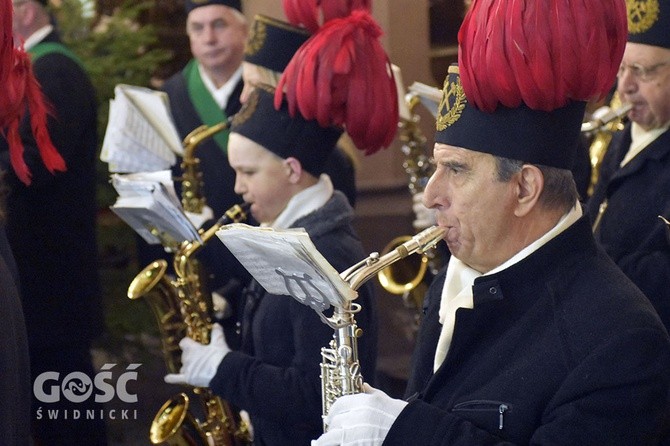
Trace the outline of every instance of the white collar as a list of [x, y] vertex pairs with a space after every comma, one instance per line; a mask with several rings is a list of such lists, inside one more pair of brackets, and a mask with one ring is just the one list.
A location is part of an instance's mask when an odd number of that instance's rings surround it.
[[36, 31], [32, 34], [25, 40], [24, 45], [25, 50], [28, 50], [43, 40], [47, 35], [53, 31], [53, 26], [49, 24]]
[[224, 109], [228, 103], [229, 99], [242, 76], [242, 67], [240, 66], [233, 74], [226, 83], [217, 89], [214, 83], [206, 73], [200, 63], [198, 63], [198, 70], [205, 86], [221, 109]]
[[270, 226], [277, 229], [285, 229], [290, 227], [296, 220], [324, 206], [333, 194], [334, 190], [331, 180], [327, 174], [321, 174], [317, 183], [303, 190], [291, 198], [284, 209]]
[[663, 127], [646, 131], [636, 123], [634, 121], [631, 127], [631, 144], [628, 151], [619, 166], [622, 167], [630, 161], [657, 138], [669, 129], [670, 124]]

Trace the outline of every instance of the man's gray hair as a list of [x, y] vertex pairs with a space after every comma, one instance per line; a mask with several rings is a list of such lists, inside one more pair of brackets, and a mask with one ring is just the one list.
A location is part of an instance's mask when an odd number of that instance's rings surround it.
[[[535, 165], [542, 172], [544, 179], [544, 187], [539, 199], [540, 204], [549, 209], [561, 208], [564, 212], [568, 212], [575, 204], [579, 197], [574, 178], [571, 171], [542, 165]], [[498, 181], [505, 182], [510, 180], [514, 174], [520, 172], [522, 167], [525, 163], [520, 161], [496, 156]]]

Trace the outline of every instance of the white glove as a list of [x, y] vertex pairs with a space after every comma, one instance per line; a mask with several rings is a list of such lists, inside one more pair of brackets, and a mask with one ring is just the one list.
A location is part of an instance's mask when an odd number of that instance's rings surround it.
[[415, 230], [422, 230], [427, 228], [436, 224], [436, 218], [435, 211], [426, 207], [422, 202], [423, 196], [423, 192], [418, 192], [413, 197], [413, 203], [412, 207], [415, 214], [415, 219], [413, 222], [413, 226]]
[[365, 384], [365, 393], [342, 396], [333, 403], [325, 420], [328, 430], [317, 439], [312, 441], [311, 446], [325, 446], [346, 445], [350, 444], [359, 446], [376, 445], [381, 445], [395, 420], [408, 403], [405, 401], [391, 398], [382, 391]]
[[211, 380], [215, 375], [220, 363], [227, 353], [231, 351], [226, 342], [221, 325], [217, 324], [213, 324], [211, 335], [210, 343], [206, 345], [200, 343], [188, 337], [183, 338], [179, 343], [182, 353], [181, 358], [182, 362], [182, 366], [179, 374], [167, 374], [164, 378], [164, 382], [172, 384], [186, 384], [198, 387], [208, 387]]
[[214, 218], [213, 211], [209, 206], [205, 205], [200, 213], [193, 213], [188, 211], [184, 211], [186, 215], [196, 229], [200, 229], [205, 222], [210, 220]]

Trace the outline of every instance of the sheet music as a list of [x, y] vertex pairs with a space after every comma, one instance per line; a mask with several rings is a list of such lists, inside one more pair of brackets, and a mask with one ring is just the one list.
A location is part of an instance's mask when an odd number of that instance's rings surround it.
[[182, 155], [183, 148], [170, 114], [165, 93], [144, 88], [120, 84], [115, 87], [115, 98], [110, 101], [109, 118], [102, 149], [100, 159], [108, 163], [110, 172], [135, 172], [167, 169], [176, 163], [176, 154]]
[[318, 312], [322, 312], [330, 306], [344, 307], [348, 301], [354, 300], [358, 294], [341, 278], [339, 274], [318, 251], [304, 229], [275, 230], [271, 228], [259, 228], [240, 223], [235, 223], [221, 227], [216, 234], [254, 278], [271, 294], [289, 295]]
[[114, 173], [111, 177], [112, 184], [119, 194], [116, 202], [110, 208], [150, 244], [158, 244], [164, 241], [151, 230], [158, 231], [176, 243], [180, 243], [184, 241], [195, 241], [202, 242], [199, 232], [185, 213], [176, 194], [170, 171], [160, 171], [122, 175]]
[[161, 135], [164, 142], [172, 152], [179, 155], [183, 155], [183, 149], [179, 135], [174, 125], [166, 125], [172, 123], [173, 119], [169, 111], [169, 104], [166, 93], [146, 88], [121, 84], [116, 87], [124, 92], [127, 97], [146, 118], [151, 124], [154, 129]]
[[433, 117], [437, 117], [439, 105], [442, 99], [442, 92], [440, 89], [418, 82], [414, 82], [409, 88], [410, 92], [415, 93], [419, 98], [423, 106], [427, 108], [432, 113]]
[[392, 64], [392, 68], [394, 75], [397, 92], [398, 99], [398, 103], [399, 117], [404, 120], [408, 121], [412, 119], [412, 117], [407, 104], [406, 97], [406, 92], [403, 81], [400, 67]]

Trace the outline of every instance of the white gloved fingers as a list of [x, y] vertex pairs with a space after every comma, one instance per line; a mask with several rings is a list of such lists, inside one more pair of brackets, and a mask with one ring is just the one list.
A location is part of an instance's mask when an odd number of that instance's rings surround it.
[[193, 213], [188, 211], [184, 211], [186, 215], [196, 229], [200, 229], [204, 223], [214, 218], [213, 211], [209, 206], [205, 205], [200, 213]]
[[179, 346], [182, 351], [183, 352], [198, 348], [201, 344], [191, 338], [187, 336], [187, 337], [182, 338], [179, 343]]
[[213, 324], [210, 336], [210, 343], [205, 345], [187, 337], [182, 339], [179, 344], [182, 351], [181, 359], [182, 365], [179, 376], [171, 377], [169, 379], [176, 382], [179, 378], [181, 383], [186, 383], [198, 387], [208, 387], [210, 381], [215, 375], [219, 365], [225, 355], [231, 351], [225, 340], [223, 329], [220, 324]]
[[218, 323], [213, 323], [210, 338], [210, 344], [215, 345], [221, 346], [221, 344], [225, 345], [226, 349], [228, 347], [224, 335], [222, 326]]
[[164, 381], [169, 384], [187, 384], [186, 377], [184, 374], [178, 373], [180, 374], [168, 374], [164, 376]]
[[311, 446], [338, 446], [343, 444], [344, 438], [344, 434], [342, 430], [338, 429], [330, 429], [323, 434], [317, 439], [311, 442]]
[[413, 203], [412, 208], [415, 215], [415, 218], [413, 222], [413, 227], [418, 230], [427, 228], [436, 224], [436, 214], [434, 210], [427, 208], [423, 202], [423, 192], [419, 192], [413, 196]]

